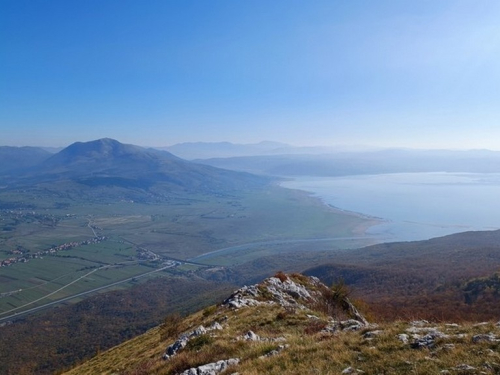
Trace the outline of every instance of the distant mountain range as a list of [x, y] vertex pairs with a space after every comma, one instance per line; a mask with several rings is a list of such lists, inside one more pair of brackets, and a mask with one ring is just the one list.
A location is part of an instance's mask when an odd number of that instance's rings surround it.
[[352, 147], [298, 147], [282, 143], [270, 142], [263, 142], [255, 144], [235, 144], [227, 142], [211, 143], [198, 142], [196, 143], [183, 143], [164, 148], [178, 156], [201, 163], [230, 170], [241, 171], [262, 175], [281, 176], [335, 176], [390, 173], [447, 172], [488, 173], [500, 173], [500, 152], [487, 150], [433, 150], [397, 149], [377, 149], [360, 146]]
[[0, 173], [5, 173], [9, 171], [14, 171], [33, 166], [50, 157], [52, 154], [44, 149], [36, 147], [20, 147], [0, 146]]
[[258, 174], [278, 176], [336, 176], [391, 173], [448, 172], [479, 173], [500, 173], [500, 152], [484, 150], [461, 151], [441, 150], [388, 149], [388, 150], [353, 152], [335, 152], [322, 154], [246, 156], [227, 158], [198, 159], [197, 162], [221, 168]]
[[343, 152], [363, 152], [376, 150], [375, 148], [366, 146], [333, 146], [329, 147], [323, 146], [295, 146], [284, 143], [268, 141], [251, 144], [238, 144], [227, 142], [192, 142], [176, 144], [172, 146], [164, 147], [158, 149], [169, 151], [178, 156], [189, 160], [198, 159], [225, 158], [247, 156], [284, 155], [314, 155], [329, 154]]
[[236, 144], [228, 142], [191, 142], [176, 144], [172, 146], [158, 148], [161, 150], [166, 150], [178, 156], [189, 160], [193, 159], [220, 158], [239, 156], [264, 155], [280, 153], [284, 153], [284, 150], [292, 148], [292, 146], [282, 143], [277, 142], [263, 141], [263, 142], [252, 144]]
[[[345, 151], [337, 148], [313, 147], [296, 147], [281, 143], [267, 141], [253, 144], [235, 144], [227, 142], [208, 143], [204, 142], [184, 143], [162, 148], [147, 148], [122, 144], [109, 138], [91, 142], [77, 142], [56, 153], [49, 152], [45, 149], [33, 147], [0, 147], [0, 183], [3, 175], [8, 176], [11, 183], [21, 177], [34, 177], [46, 179], [68, 177], [92, 184], [109, 183], [109, 178], [126, 178], [131, 185], [139, 183], [149, 185], [153, 181], [164, 181], [169, 180], [172, 184], [186, 188], [191, 184], [200, 185], [212, 180], [211, 186], [219, 179], [228, 188], [241, 179], [242, 175], [235, 179], [228, 178], [227, 172], [216, 171], [208, 166], [229, 170], [269, 176], [337, 176], [391, 173], [446, 172], [483, 173], [500, 173], [500, 152], [485, 150], [471, 150], [467, 151], [398, 149]], [[202, 174], [206, 174], [204, 183], [199, 178]], [[127, 180], [123, 180], [118, 184], [127, 184]]]
[[125, 144], [112, 139], [101, 139], [89, 142], [77, 142], [55, 154], [51, 154], [43, 150], [34, 148], [3, 149], [8, 158], [2, 158], [0, 165], [0, 184], [7, 187], [26, 186], [33, 186], [41, 184], [61, 185], [66, 191], [71, 184], [71, 190], [86, 189], [109, 189], [114, 188], [127, 189], [134, 189], [134, 196], [138, 194], [138, 189], [145, 193], [161, 195], [167, 192], [183, 191], [212, 193], [235, 190], [264, 185], [268, 180], [248, 174], [223, 170], [218, 168], [194, 163], [179, 158], [165, 151]]

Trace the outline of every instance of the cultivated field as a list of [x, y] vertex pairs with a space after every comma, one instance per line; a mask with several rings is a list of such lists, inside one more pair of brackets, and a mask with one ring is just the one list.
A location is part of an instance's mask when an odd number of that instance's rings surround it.
[[357, 216], [334, 210], [302, 192], [275, 187], [222, 196], [195, 195], [170, 197], [166, 202], [144, 203], [128, 201], [89, 203], [86, 199], [76, 200], [38, 191], [3, 192], [0, 196], [0, 261], [5, 263], [0, 269], [0, 319], [71, 296], [108, 286], [123, 287], [133, 285], [141, 275], [152, 276], [162, 275], [151, 271], [175, 267], [188, 260], [197, 265], [183, 265], [178, 272], [188, 272], [204, 264], [211, 266], [233, 266], [293, 249], [298, 252], [357, 247], [373, 243], [372, 239], [363, 236], [364, 229], [374, 222]]

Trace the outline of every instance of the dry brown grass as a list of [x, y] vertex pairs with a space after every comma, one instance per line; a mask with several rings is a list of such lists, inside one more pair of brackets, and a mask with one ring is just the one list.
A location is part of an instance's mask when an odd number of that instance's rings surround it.
[[[339, 374], [348, 367], [362, 370], [366, 374], [440, 374], [444, 369], [453, 374], [500, 374], [500, 342], [472, 342], [472, 335], [492, 333], [500, 337], [500, 328], [494, 324], [449, 326], [442, 324], [429, 324], [450, 337], [437, 340], [434, 348], [413, 349], [397, 338], [397, 334], [406, 333], [411, 326], [408, 322], [383, 323], [377, 328], [368, 328], [355, 332], [338, 332], [330, 335], [320, 331], [331, 319], [322, 311], [314, 311], [307, 309], [289, 309], [273, 304], [231, 310], [224, 307], [212, 307], [184, 319], [180, 324], [185, 333], [200, 325], [209, 326], [216, 320], [224, 326], [223, 331], [213, 331], [189, 345], [169, 361], [161, 360], [163, 352], [175, 339], [171, 337], [161, 341], [159, 327], [145, 334], [106, 352], [68, 373], [73, 375], [100, 374], [140, 375], [147, 374], [175, 374], [191, 367], [230, 358], [241, 358], [240, 364], [227, 370], [225, 374], [236, 372], [247, 375], [268, 374]], [[270, 339], [284, 337], [288, 346], [276, 356], [261, 358], [284, 342], [272, 341], [251, 342], [237, 339], [251, 329], [260, 337]], [[473, 366], [477, 370], [465, 372], [456, 367], [462, 364]], [[382, 331], [370, 338], [364, 338], [364, 334], [375, 329]]]

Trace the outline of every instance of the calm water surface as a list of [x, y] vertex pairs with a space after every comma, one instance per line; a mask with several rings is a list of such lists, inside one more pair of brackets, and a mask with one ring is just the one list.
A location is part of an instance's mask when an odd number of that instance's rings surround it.
[[321, 198], [325, 203], [338, 208], [384, 219], [384, 223], [370, 228], [366, 234], [379, 236], [386, 241], [401, 241], [418, 240], [471, 230], [491, 230], [500, 228], [500, 174], [442, 173], [406, 173], [401, 174], [366, 175], [339, 177], [303, 177], [281, 183], [284, 187], [308, 191]]

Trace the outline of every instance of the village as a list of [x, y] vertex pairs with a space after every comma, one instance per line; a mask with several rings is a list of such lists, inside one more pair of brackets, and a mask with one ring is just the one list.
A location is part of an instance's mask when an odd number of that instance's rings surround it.
[[76, 247], [100, 243], [108, 238], [105, 236], [97, 236], [90, 239], [79, 242], [70, 242], [61, 244], [57, 246], [53, 246], [49, 249], [40, 251], [33, 253], [26, 249], [20, 248], [10, 251], [10, 255], [18, 255], [4, 260], [0, 261], [0, 267], [5, 267], [10, 266], [17, 263], [25, 263], [32, 259], [37, 259], [42, 258], [46, 255], [54, 255], [58, 252], [71, 249]]

